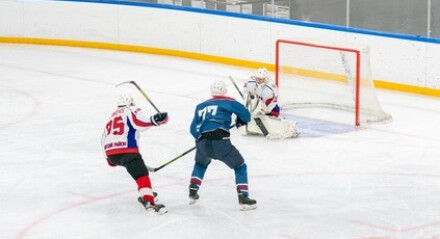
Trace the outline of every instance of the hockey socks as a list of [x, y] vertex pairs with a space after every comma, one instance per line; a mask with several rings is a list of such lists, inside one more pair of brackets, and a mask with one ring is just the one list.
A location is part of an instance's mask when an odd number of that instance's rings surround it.
[[234, 167], [235, 175], [235, 181], [237, 189], [238, 192], [241, 193], [246, 196], [249, 196], [248, 185], [247, 169], [247, 165], [245, 163], [240, 166], [235, 168]]
[[207, 169], [207, 167], [202, 165], [203, 164], [195, 163], [191, 176], [191, 180], [190, 183], [193, 184], [197, 184], [200, 188], [200, 186], [202, 183], [205, 173]]
[[190, 201], [189, 204], [191, 205], [195, 203], [199, 198], [198, 191], [202, 183], [207, 167], [202, 165], [203, 164], [195, 163], [192, 174], [190, 182], [189, 191], [189, 197]]
[[151, 182], [149, 176], [142, 176], [135, 180], [138, 186], [138, 191], [141, 197], [144, 201], [148, 201], [154, 204], [154, 197], [152, 189]]

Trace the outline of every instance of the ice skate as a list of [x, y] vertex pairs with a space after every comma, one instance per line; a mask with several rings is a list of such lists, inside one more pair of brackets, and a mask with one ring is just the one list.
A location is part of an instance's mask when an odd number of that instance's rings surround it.
[[152, 204], [151, 202], [143, 200], [140, 196], [138, 199], [138, 202], [142, 204], [149, 213], [153, 213], [159, 215], [160, 215], [164, 214], [168, 212], [164, 205], [162, 204]]
[[190, 201], [189, 204], [191, 205], [195, 204], [198, 199], [199, 199], [199, 195], [198, 193], [199, 187], [195, 184], [191, 184], [189, 187], [189, 197]]
[[247, 196], [241, 193], [238, 194], [240, 210], [242, 211], [246, 211], [255, 209], [257, 208], [257, 204], [256, 200], [252, 199], [251, 199]]

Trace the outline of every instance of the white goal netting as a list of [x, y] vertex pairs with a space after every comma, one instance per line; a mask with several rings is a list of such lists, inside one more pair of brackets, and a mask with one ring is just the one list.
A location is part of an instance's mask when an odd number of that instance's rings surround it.
[[[350, 114], [341, 114], [338, 118], [345, 117], [357, 125], [361, 123], [383, 122], [392, 119], [390, 115], [383, 110], [377, 98], [374, 86], [369, 59], [369, 48], [343, 44], [324, 44], [308, 41], [297, 41], [277, 40], [276, 56], [276, 82], [279, 86], [280, 94], [279, 101], [283, 109], [316, 108], [325, 108], [341, 110]], [[329, 114], [322, 114], [323, 117], [333, 117]], [[312, 117], [320, 116], [319, 112]]]

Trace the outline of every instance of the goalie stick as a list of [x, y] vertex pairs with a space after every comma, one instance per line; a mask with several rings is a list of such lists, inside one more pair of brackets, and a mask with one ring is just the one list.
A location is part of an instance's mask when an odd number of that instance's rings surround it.
[[116, 85], [116, 87], [120, 86], [124, 84], [131, 84], [135, 86], [144, 97], [152, 106], [157, 112], [157, 113], [161, 113], [160, 111], [154, 104], [147, 95], [139, 86], [135, 81], [126, 81]]
[[[260, 118], [256, 117], [254, 118], [253, 118], [259, 128], [265, 137], [266, 136], [269, 134], [269, 133], [267, 129]], [[240, 95], [243, 100], [245, 100], [244, 97], [243, 93], [240, 90], [235, 82], [235, 81], [230, 75], [229, 78]], [[250, 100], [249, 101], [249, 97], [247, 100], [246, 98], [246, 107], [248, 107], [248, 104]]]
[[243, 100], [244, 100], [244, 96], [242, 92], [240, 90], [235, 82], [235, 81], [230, 75], [229, 78], [240, 95]]
[[265, 137], [266, 136], [269, 134], [269, 133], [266, 128], [261, 119], [257, 117], [255, 118], [254, 119], [257, 125], [260, 129]]

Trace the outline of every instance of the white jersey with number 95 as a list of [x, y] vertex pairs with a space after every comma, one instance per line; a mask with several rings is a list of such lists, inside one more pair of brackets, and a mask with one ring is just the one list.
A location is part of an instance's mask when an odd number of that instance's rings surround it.
[[108, 156], [117, 154], [132, 153], [139, 153], [137, 141], [139, 137], [139, 131], [144, 131], [150, 127], [154, 126], [150, 119], [143, 114], [140, 108], [136, 108], [135, 106], [123, 106], [125, 107], [120, 107], [112, 113], [107, 123], [103, 134], [101, 143], [107, 157]]

